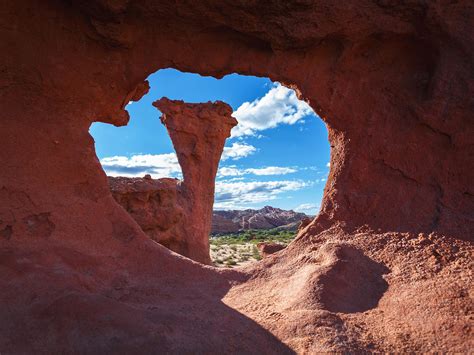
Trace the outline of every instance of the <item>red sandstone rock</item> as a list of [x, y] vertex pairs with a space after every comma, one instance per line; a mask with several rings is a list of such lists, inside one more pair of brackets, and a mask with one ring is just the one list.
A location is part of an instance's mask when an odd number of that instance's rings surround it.
[[182, 245], [186, 245], [186, 235], [179, 235], [179, 224], [186, 223], [186, 218], [183, 207], [180, 206], [180, 181], [176, 179], [165, 178], [159, 179], [153, 179], [148, 175], [144, 178], [108, 177], [111, 191], [114, 198], [133, 218], [149, 237], [170, 249], [179, 253], [183, 249]]
[[226, 139], [237, 122], [231, 115], [232, 109], [223, 102], [196, 104], [188, 104], [181, 101], [172, 101], [166, 98], [154, 102], [155, 106], [163, 112], [162, 121], [169, 131], [184, 177], [183, 182], [173, 179], [153, 179], [148, 175], [143, 178], [117, 178], [109, 177], [109, 184], [114, 197], [131, 215], [144, 231], [154, 240], [180, 254], [205, 264], [211, 264], [209, 249], [209, 238], [214, 197], [215, 179], [219, 162]]
[[166, 127], [173, 143], [183, 175], [183, 179], [178, 196], [180, 205], [183, 209], [186, 218], [173, 229], [174, 241], [179, 245], [172, 249], [199, 262], [211, 264], [209, 249], [209, 238], [214, 200], [215, 180], [219, 162], [222, 154], [226, 138], [230, 137], [230, 130], [238, 123], [232, 116], [232, 107], [220, 101], [213, 103], [192, 104], [162, 98], [152, 104], [163, 113], [161, 120]]
[[258, 250], [261, 257], [264, 258], [279, 251], [284, 249], [285, 247], [286, 246], [278, 243], [266, 242], [261, 242], [257, 244], [257, 246]]
[[232, 233], [237, 232], [241, 229], [241, 225], [240, 225], [232, 220], [218, 214], [214, 213], [212, 217], [211, 230], [212, 233]]
[[[0, 163], [0, 348], [3, 353], [151, 353], [159, 350], [165, 353], [254, 353], [379, 352], [469, 352], [472, 348], [472, 267], [474, 224], [474, 177], [473, 64], [474, 52], [472, 1], [247, 1], [179, 1], [157, 4], [151, 1], [31, 1], [5, 1], [0, 11]], [[123, 126], [129, 120], [123, 104], [143, 93], [145, 78], [160, 68], [170, 68], [218, 77], [234, 72], [269, 77], [296, 88], [327, 124], [331, 148], [331, 168], [320, 213], [284, 251], [244, 269], [222, 271], [192, 262], [151, 241], [111, 195], [88, 131], [94, 120]]]
[[301, 220], [299, 226], [298, 225], [298, 230], [301, 231], [309, 225], [312, 221], [313, 220], [309, 218], [305, 218]]

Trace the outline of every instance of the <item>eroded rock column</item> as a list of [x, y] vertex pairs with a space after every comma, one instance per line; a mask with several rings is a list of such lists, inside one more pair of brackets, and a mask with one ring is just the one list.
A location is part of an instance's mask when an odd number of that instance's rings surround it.
[[183, 209], [186, 218], [178, 227], [180, 234], [184, 236], [177, 252], [200, 262], [210, 264], [209, 242], [215, 186], [215, 179], [226, 138], [230, 136], [230, 131], [237, 123], [236, 119], [231, 117], [232, 109], [229, 105], [219, 101], [212, 103], [192, 104], [162, 98], [152, 104], [163, 113], [161, 120], [166, 127], [173, 143], [183, 174], [183, 182], [180, 186], [179, 202]]
[[192, 104], [162, 98], [153, 104], [163, 113], [161, 120], [167, 128], [176, 151], [183, 174], [183, 181], [168, 178], [153, 179], [149, 176], [142, 178], [109, 177], [109, 185], [115, 200], [127, 210], [148, 236], [170, 249], [180, 254], [202, 263], [211, 264], [209, 249], [209, 235], [211, 226], [216, 174], [226, 139], [237, 122], [232, 116], [232, 108], [223, 102]]

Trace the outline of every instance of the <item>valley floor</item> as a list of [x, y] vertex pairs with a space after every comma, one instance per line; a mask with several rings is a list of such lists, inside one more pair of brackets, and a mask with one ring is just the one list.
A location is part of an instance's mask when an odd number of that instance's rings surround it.
[[237, 233], [224, 234], [210, 237], [210, 247], [211, 259], [216, 267], [229, 268], [248, 265], [262, 259], [257, 248], [257, 244], [261, 242], [274, 242], [286, 245], [295, 237], [295, 232], [275, 229], [270, 230], [250, 230]]

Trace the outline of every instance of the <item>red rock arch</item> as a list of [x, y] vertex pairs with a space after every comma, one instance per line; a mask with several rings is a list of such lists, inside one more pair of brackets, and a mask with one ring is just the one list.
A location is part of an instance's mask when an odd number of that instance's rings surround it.
[[[317, 291], [325, 268], [337, 268], [338, 248], [315, 249], [324, 241], [349, 240], [370, 257], [394, 270], [406, 263], [413, 266], [391, 283], [380, 307], [393, 318], [389, 321], [370, 314], [356, 319], [367, 321], [374, 330], [376, 349], [382, 350], [401, 345], [398, 332], [379, 340], [377, 330], [389, 323], [392, 328], [415, 336], [404, 345], [406, 350], [420, 350], [420, 339], [443, 339], [424, 349], [464, 349], [466, 334], [461, 331], [448, 333], [437, 326], [427, 327], [420, 314], [435, 314], [455, 327], [464, 325], [437, 303], [420, 308], [414, 304], [404, 316], [391, 292], [401, 292], [428, 300], [435, 298], [430, 288], [409, 278], [421, 269], [432, 283], [443, 282], [450, 291], [461, 287], [455, 276], [445, 277], [433, 274], [425, 252], [434, 253], [435, 266], [450, 269], [455, 258], [462, 268], [467, 266], [466, 252], [474, 230], [473, 103], [473, 59], [472, 10], [467, 0], [452, 4], [358, 0], [351, 2], [286, 2], [182, 1], [162, 5], [148, 1], [48, 1], [9, 2], [1, 11], [0, 105], [1, 109], [0, 239], [2, 267], [1, 289], [5, 315], [12, 322], [0, 324], [0, 342], [10, 352], [69, 347], [91, 351], [152, 349], [226, 351], [264, 349], [270, 345], [283, 351], [354, 350], [367, 348], [366, 338], [347, 331], [351, 321], [322, 307]], [[87, 129], [94, 120], [122, 125], [127, 123], [126, 102], [140, 97], [146, 76], [166, 66], [217, 77], [233, 72], [265, 76], [296, 88], [328, 125], [331, 148], [331, 169], [320, 216], [304, 230], [291, 248], [246, 273], [223, 273], [197, 266], [150, 242], [136, 224], [112, 199]], [[233, 348], [221, 339], [210, 341], [206, 335], [219, 330], [230, 335], [236, 329], [245, 333], [244, 340]], [[195, 335], [186, 324], [201, 323], [213, 309], [230, 322], [208, 322]], [[351, 251], [348, 255], [361, 273], [372, 270], [369, 262]], [[94, 337], [86, 329], [97, 322], [102, 325]], [[270, 299], [271, 307], [262, 301], [253, 308], [249, 299]], [[82, 335], [81, 340], [59, 336], [75, 331]], [[456, 310], [454, 295], [450, 293], [442, 296]], [[324, 318], [333, 334], [317, 326]], [[26, 318], [35, 330], [20, 330]], [[228, 290], [227, 301], [237, 312], [219, 301]], [[170, 336], [174, 329], [185, 329], [182, 337]], [[299, 335], [298, 324], [313, 324]], [[250, 272], [260, 276], [242, 284]], [[341, 335], [350, 340], [340, 343], [332, 341]], [[170, 319], [168, 329], [162, 328], [162, 318]], [[47, 330], [58, 337], [44, 338]], [[25, 345], [27, 334], [35, 339]], [[315, 337], [328, 340], [309, 341]], [[277, 281], [286, 278], [285, 286]]]

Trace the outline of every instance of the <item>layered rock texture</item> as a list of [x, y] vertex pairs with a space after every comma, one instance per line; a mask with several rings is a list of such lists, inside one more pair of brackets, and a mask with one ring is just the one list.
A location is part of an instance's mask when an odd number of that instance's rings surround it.
[[[472, 330], [474, 203], [474, 87], [473, 1], [369, 1], [189, 1], [157, 2], [143, 0], [41, 1], [4, 1], [0, 10], [0, 163], [0, 352], [8, 354], [31, 353], [313, 353], [323, 351], [354, 352], [469, 351], [474, 348]], [[88, 131], [93, 121], [127, 125], [125, 105], [147, 91], [146, 77], [157, 70], [168, 67], [218, 77], [231, 73], [264, 76], [291, 86], [311, 105], [328, 126], [332, 165], [319, 215], [303, 229], [287, 248], [241, 270], [218, 270], [183, 257], [152, 241], [112, 196]], [[180, 160], [193, 165], [192, 147]], [[191, 137], [178, 138], [192, 143]]]
[[155, 180], [148, 176], [140, 178], [109, 177], [109, 184], [115, 200], [126, 209], [145, 232], [155, 241], [180, 254], [202, 263], [211, 264], [209, 249], [209, 238], [214, 197], [215, 179], [220, 158], [222, 154], [226, 138], [230, 136], [230, 131], [238, 122], [231, 116], [232, 108], [223, 102], [192, 104], [163, 98], [153, 103], [163, 114], [161, 120], [170, 134], [183, 174], [183, 181], [166, 178]]
[[[152, 239], [172, 250], [186, 256], [186, 252], [189, 244], [193, 245], [191, 240], [186, 239], [186, 235], [181, 235], [177, 224], [182, 223], [187, 219], [183, 208], [180, 204], [181, 200], [180, 195], [181, 191], [180, 187], [181, 183], [179, 180], [169, 178], [153, 179], [148, 175], [143, 178], [108, 177], [110, 189], [114, 198], [132, 217], [147, 235]], [[200, 254], [206, 254], [206, 249], [204, 245]], [[190, 248], [199, 250], [200, 244]]]
[[272, 229], [278, 227], [289, 230], [297, 230], [299, 225], [302, 220], [308, 217], [306, 214], [297, 212], [290, 210], [284, 210], [270, 206], [266, 206], [258, 210], [251, 209], [243, 210], [217, 210], [213, 212], [211, 232], [215, 234], [222, 233], [237, 232], [242, 230], [255, 229]]

